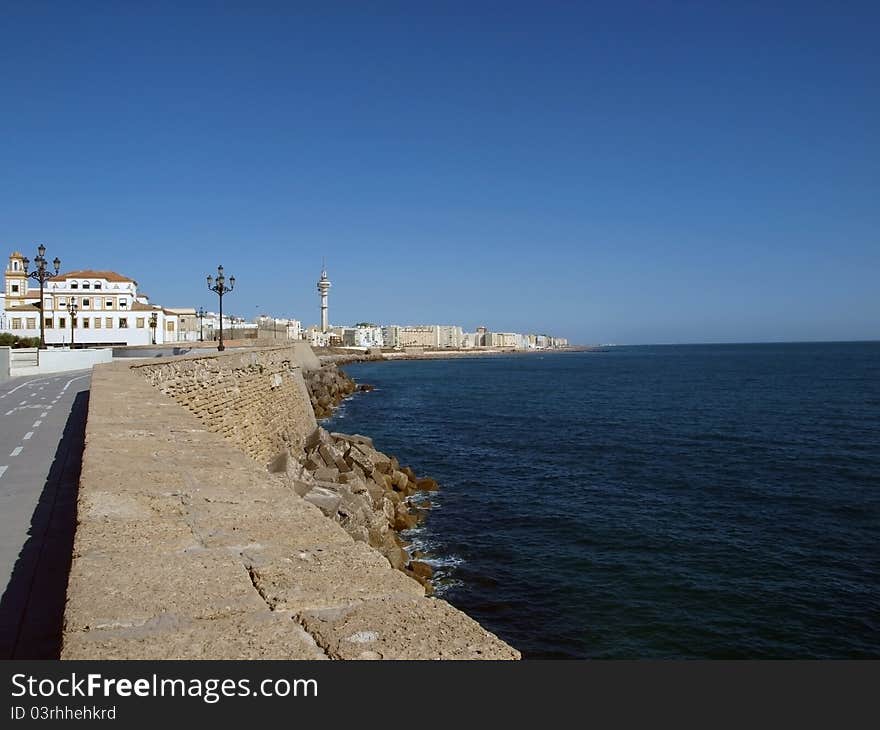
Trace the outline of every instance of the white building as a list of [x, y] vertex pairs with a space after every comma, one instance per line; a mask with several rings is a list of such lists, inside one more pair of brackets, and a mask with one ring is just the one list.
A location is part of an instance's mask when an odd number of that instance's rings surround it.
[[[149, 304], [146, 296], [138, 293], [136, 281], [112, 271], [80, 270], [59, 274], [45, 282], [41, 307], [39, 288], [29, 288], [29, 278], [24, 268], [24, 257], [17, 251], [10, 255], [5, 276], [2, 330], [23, 337], [40, 337], [40, 318], [42, 313], [47, 347], [69, 345], [72, 337], [76, 345], [109, 346], [160, 344], [177, 341], [180, 317], [172, 310]], [[71, 312], [72, 305], [76, 307], [74, 317]]]
[[302, 339], [302, 325], [299, 320], [288, 318], [279, 318], [266, 315], [260, 315], [255, 320], [258, 327], [260, 337], [271, 337], [276, 338], [298, 340]]
[[325, 348], [331, 345], [332, 332], [323, 332], [319, 326], [311, 326], [304, 332], [304, 339], [313, 347]]
[[382, 334], [384, 346], [390, 348], [399, 349], [401, 346], [401, 340], [400, 333], [402, 328], [397, 325], [390, 325], [382, 327]]
[[443, 348], [453, 348], [457, 349], [462, 347], [463, 332], [461, 326], [445, 325], [439, 325], [437, 328], [437, 346]]
[[372, 348], [379, 348], [384, 346], [383, 328], [373, 325], [356, 325], [353, 329], [353, 343], [355, 347]]

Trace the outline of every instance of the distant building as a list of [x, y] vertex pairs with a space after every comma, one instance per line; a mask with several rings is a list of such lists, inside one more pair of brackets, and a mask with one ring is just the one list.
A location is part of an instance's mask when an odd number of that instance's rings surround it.
[[365, 348], [383, 347], [384, 343], [383, 328], [370, 324], [360, 324], [351, 329], [353, 346]]
[[323, 332], [319, 326], [311, 326], [304, 332], [304, 339], [313, 347], [329, 347], [331, 343], [331, 332]]
[[401, 348], [401, 341], [400, 332], [402, 328], [397, 325], [390, 325], [382, 327], [382, 334], [385, 347], [397, 349]]
[[[62, 346], [70, 343], [72, 325], [74, 341], [79, 345], [108, 346], [159, 344], [178, 341], [181, 311], [189, 312], [194, 310], [174, 310], [150, 304], [146, 295], [138, 292], [136, 280], [112, 271], [94, 270], [76, 270], [54, 276], [45, 283], [42, 304], [38, 288], [28, 288], [30, 280], [25, 272], [23, 255], [16, 251], [10, 255], [5, 276], [2, 329], [22, 337], [40, 337], [40, 316], [43, 316], [46, 346]], [[71, 304], [76, 306], [76, 318], [72, 317], [68, 308]]]

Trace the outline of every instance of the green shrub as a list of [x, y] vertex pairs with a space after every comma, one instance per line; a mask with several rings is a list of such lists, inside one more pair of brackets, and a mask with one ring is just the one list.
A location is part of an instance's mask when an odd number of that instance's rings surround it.
[[11, 333], [0, 333], [0, 346], [9, 346], [15, 348], [28, 348], [39, 347], [40, 341], [38, 337], [20, 337]]

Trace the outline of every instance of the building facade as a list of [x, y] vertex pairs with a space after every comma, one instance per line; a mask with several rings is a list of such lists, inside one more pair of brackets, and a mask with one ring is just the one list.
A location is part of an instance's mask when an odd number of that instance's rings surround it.
[[111, 346], [161, 344], [178, 341], [180, 317], [175, 311], [151, 304], [145, 295], [139, 294], [137, 281], [112, 271], [80, 270], [59, 274], [45, 282], [42, 303], [39, 288], [28, 288], [30, 280], [24, 267], [24, 256], [16, 251], [10, 255], [5, 273], [3, 317], [0, 328], [21, 337], [40, 337], [42, 316], [46, 346], [68, 346], [73, 342], [79, 346]]

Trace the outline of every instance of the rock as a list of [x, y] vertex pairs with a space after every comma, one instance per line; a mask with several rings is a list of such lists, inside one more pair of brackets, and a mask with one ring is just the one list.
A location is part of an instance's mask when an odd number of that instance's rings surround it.
[[398, 505], [398, 508], [395, 513], [394, 524], [394, 529], [400, 531], [414, 528], [418, 523], [418, 518], [417, 516], [406, 511], [401, 511], [400, 508], [403, 505]]
[[365, 484], [366, 489], [370, 496], [374, 509], [381, 510], [382, 508], [383, 499], [385, 492], [384, 488], [372, 480], [368, 480]]
[[394, 489], [401, 492], [406, 492], [408, 486], [409, 480], [404, 472], [398, 471], [394, 471], [392, 474], [392, 484]]
[[408, 559], [408, 555], [402, 548], [395, 546], [387, 548], [383, 553], [393, 567], [398, 570], [402, 570], [406, 566]]
[[416, 474], [414, 472], [411, 468], [407, 466], [402, 466], [401, 471], [407, 475], [408, 481], [415, 482], [417, 478]]
[[436, 481], [432, 478], [428, 477], [420, 478], [415, 480], [416, 490], [421, 491], [437, 491], [439, 487]]
[[368, 392], [374, 390], [375, 386], [368, 384], [361, 384], [357, 386], [357, 390], [360, 392]]
[[321, 509], [324, 514], [330, 517], [335, 517], [341, 502], [341, 496], [334, 492], [321, 486], [315, 486], [302, 498]]
[[424, 562], [416, 560], [410, 561], [408, 566], [415, 576], [430, 579], [433, 574], [433, 570], [430, 565]]
[[334, 460], [337, 468], [340, 473], [344, 473], [352, 471], [351, 467], [347, 464], [344, 458], [339, 454], [334, 455]]
[[315, 470], [313, 473], [314, 478], [321, 481], [333, 482], [338, 480], [340, 473], [337, 468], [333, 467], [322, 466]]
[[330, 434], [337, 442], [344, 441], [350, 444], [364, 444], [370, 448], [374, 448], [373, 440], [371, 438], [357, 434], [350, 435], [336, 432]]

